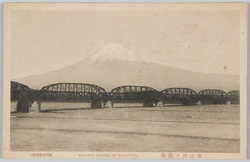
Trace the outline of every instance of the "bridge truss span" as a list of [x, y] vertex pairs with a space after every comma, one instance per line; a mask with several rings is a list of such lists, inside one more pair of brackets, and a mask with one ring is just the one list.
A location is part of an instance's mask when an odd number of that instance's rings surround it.
[[189, 88], [167, 88], [162, 91], [162, 97], [161, 97], [164, 103], [169, 103], [176, 104], [180, 103], [184, 105], [192, 105], [196, 103], [197, 99], [197, 95], [196, 91], [193, 90]]
[[30, 93], [31, 89], [27, 86], [18, 82], [12, 81], [11, 82], [11, 99], [12, 101], [25, 100], [29, 100], [30, 96]]
[[240, 102], [240, 91], [238, 90], [233, 90], [228, 92], [226, 98], [227, 96], [227, 101], [229, 101], [231, 105], [232, 104], [239, 104]]
[[93, 84], [75, 83], [56, 83], [54, 84], [48, 85], [43, 87], [41, 90], [42, 91], [62, 92], [73, 92], [77, 93], [86, 92], [94, 93], [98, 96], [102, 96], [102, 95], [106, 94], [106, 92], [104, 88], [98, 86]]
[[226, 92], [222, 91], [224, 90], [216, 89], [203, 89], [205, 90], [201, 90], [198, 94], [198, 99], [200, 100], [201, 104], [225, 104], [227, 99], [226, 98]]
[[90, 102], [96, 106], [97, 103], [99, 106], [97, 107], [100, 107], [100, 103], [104, 103], [107, 102], [108, 98], [108, 94], [106, 92], [104, 88], [98, 86], [93, 84], [75, 83], [57, 83], [49, 85], [43, 87], [40, 92], [40, 97], [39, 97], [41, 101], [50, 101], [69, 102]]
[[152, 107], [153, 105], [153, 103], [159, 102], [160, 94], [158, 91], [153, 88], [146, 86], [134, 86], [131, 85], [127, 86], [122, 86], [114, 88], [110, 93], [110, 100], [113, 102], [142, 102], [145, 108], [146, 107]]
[[12, 81], [11, 82], [11, 101], [15, 101], [17, 102], [16, 109], [17, 112], [29, 112], [30, 103], [31, 97], [31, 89], [27, 86], [18, 82]]

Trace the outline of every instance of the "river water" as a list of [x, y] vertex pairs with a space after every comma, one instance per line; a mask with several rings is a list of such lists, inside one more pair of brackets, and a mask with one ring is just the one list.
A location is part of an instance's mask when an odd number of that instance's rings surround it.
[[87, 151], [93, 152], [97, 151], [104, 152], [199, 152], [214, 153], [218, 152], [229, 153], [240, 151], [240, 116], [239, 105], [207, 105], [181, 106], [167, 105], [164, 107], [140, 107], [140, 105], [120, 105], [115, 108], [91, 109], [78, 107], [71, 110], [60, 109], [60, 104], [49, 103], [42, 109], [47, 110], [41, 113], [11, 113], [11, 151]]

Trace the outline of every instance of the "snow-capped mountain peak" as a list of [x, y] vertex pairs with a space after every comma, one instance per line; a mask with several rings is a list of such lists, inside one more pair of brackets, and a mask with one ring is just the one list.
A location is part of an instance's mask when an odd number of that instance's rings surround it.
[[89, 56], [90, 63], [91, 62], [96, 62], [94, 63], [100, 62], [104, 62], [108, 61], [119, 60], [125, 62], [139, 62], [137, 63], [144, 62], [152, 62], [151, 59], [126, 48], [119, 44], [109, 44], [95, 53]]

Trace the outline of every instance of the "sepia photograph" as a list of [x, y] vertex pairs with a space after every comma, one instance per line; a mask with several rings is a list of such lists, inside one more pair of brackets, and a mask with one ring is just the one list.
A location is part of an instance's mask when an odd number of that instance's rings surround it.
[[3, 158], [43, 158], [128, 159], [246, 159], [247, 155], [247, 14], [247, 3], [242, 3], [4, 3], [4, 56], [3, 151]]

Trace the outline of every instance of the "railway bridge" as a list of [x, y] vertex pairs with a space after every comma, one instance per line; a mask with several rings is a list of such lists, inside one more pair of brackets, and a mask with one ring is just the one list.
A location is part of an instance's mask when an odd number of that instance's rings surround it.
[[114, 88], [111, 92], [107, 93], [104, 88], [93, 84], [75, 83], [58, 83], [52, 84], [45, 86], [40, 90], [34, 90], [25, 85], [11, 80], [11, 104], [16, 104], [17, 112], [29, 112], [32, 102], [38, 101], [39, 107], [38, 109], [41, 110], [41, 102], [74, 102], [91, 103], [91, 108], [99, 108], [104, 107], [106, 102], [110, 101], [110, 107], [113, 107], [113, 103], [143, 103], [143, 107], [151, 107], [162, 101], [162, 107], [164, 103], [178, 104], [189, 105], [194, 105], [198, 100], [203, 104], [224, 104], [228, 101], [232, 104], [239, 104], [240, 91], [236, 90], [232, 90], [227, 93], [221, 90], [217, 89], [205, 89], [197, 93], [192, 89], [188, 88], [167, 88], [160, 92], [151, 87], [145, 86], [134, 86], [130, 85], [126, 86], [121, 86]]
[[152, 107], [154, 102], [155, 103], [156, 103], [160, 101], [160, 93], [156, 90], [150, 87], [146, 86], [134, 86], [128, 85], [130, 86], [122, 86], [114, 88], [109, 94], [110, 95], [111, 107], [113, 107], [113, 103], [143, 103], [143, 106], [146, 107]]

